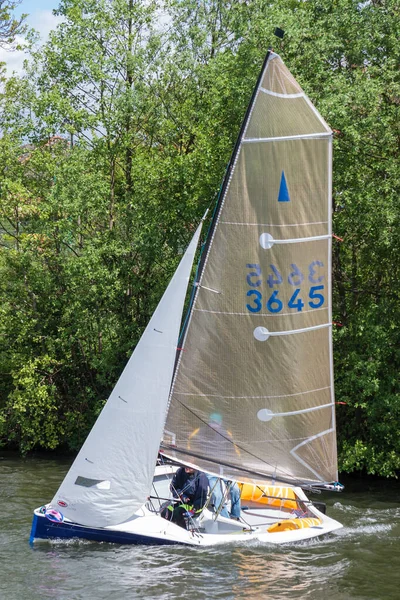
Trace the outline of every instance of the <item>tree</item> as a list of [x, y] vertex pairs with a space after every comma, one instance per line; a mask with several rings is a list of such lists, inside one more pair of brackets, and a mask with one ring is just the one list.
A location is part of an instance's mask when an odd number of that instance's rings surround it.
[[21, 2], [21, 0], [0, 0], [0, 47], [8, 47], [13, 44], [16, 36], [23, 34], [26, 30], [24, 23], [26, 15], [16, 18], [13, 16], [12, 12]]

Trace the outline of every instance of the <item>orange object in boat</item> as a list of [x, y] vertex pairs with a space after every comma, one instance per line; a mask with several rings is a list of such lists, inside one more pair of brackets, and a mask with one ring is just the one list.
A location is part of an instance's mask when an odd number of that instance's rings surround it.
[[241, 500], [257, 502], [271, 506], [293, 510], [298, 508], [295, 491], [291, 488], [282, 486], [263, 486], [247, 483], [243, 483], [241, 491]]
[[322, 524], [322, 520], [318, 518], [297, 518], [295, 519], [290, 519], [278, 522], [269, 527], [268, 530], [269, 533], [273, 533], [286, 531], [299, 529], [318, 526]]

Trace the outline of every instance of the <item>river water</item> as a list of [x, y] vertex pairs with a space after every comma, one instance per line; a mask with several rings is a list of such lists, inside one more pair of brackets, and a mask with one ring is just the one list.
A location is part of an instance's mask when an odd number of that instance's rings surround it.
[[50, 501], [69, 465], [66, 459], [33, 458], [21, 459], [0, 452], [0, 600], [128, 600], [138, 598], [163, 600], [234, 599], [270, 600], [291, 599], [324, 600], [397, 600], [400, 596], [400, 482], [364, 481], [359, 480], [346, 482], [346, 490], [341, 494], [327, 494], [314, 499], [326, 501], [328, 513], [344, 524], [344, 528], [324, 538], [278, 548], [262, 544], [236, 545], [207, 549], [167, 546], [162, 547], [123, 546], [82, 541], [40, 542], [31, 547], [28, 542], [33, 508]]

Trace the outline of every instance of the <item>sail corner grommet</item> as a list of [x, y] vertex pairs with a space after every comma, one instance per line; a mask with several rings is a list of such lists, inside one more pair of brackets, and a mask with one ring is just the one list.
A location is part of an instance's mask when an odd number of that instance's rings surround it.
[[272, 235], [268, 233], [262, 233], [259, 238], [259, 242], [261, 247], [264, 249], [271, 249], [274, 244], [274, 239]]
[[253, 332], [255, 339], [262, 342], [267, 340], [270, 336], [269, 330], [264, 327], [260, 326], [256, 328], [255, 328]]

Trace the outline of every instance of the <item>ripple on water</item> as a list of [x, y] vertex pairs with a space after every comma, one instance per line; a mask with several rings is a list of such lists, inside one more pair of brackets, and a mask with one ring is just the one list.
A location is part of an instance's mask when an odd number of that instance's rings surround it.
[[346, 537], [355, 538], [374, 536], [377, 540], [381, 539], [398, 538], [399, 532], [400, 507], [392, 507], [379, 509], [373, 508], [367, 508], [350, 505], [344, 505], [340, 503], [335, 503], [334, 507], [336, 511], [341, 511], [343, 516], [341, 520], [344, 526], [343, 528], [335, 533], [342, 538]]

